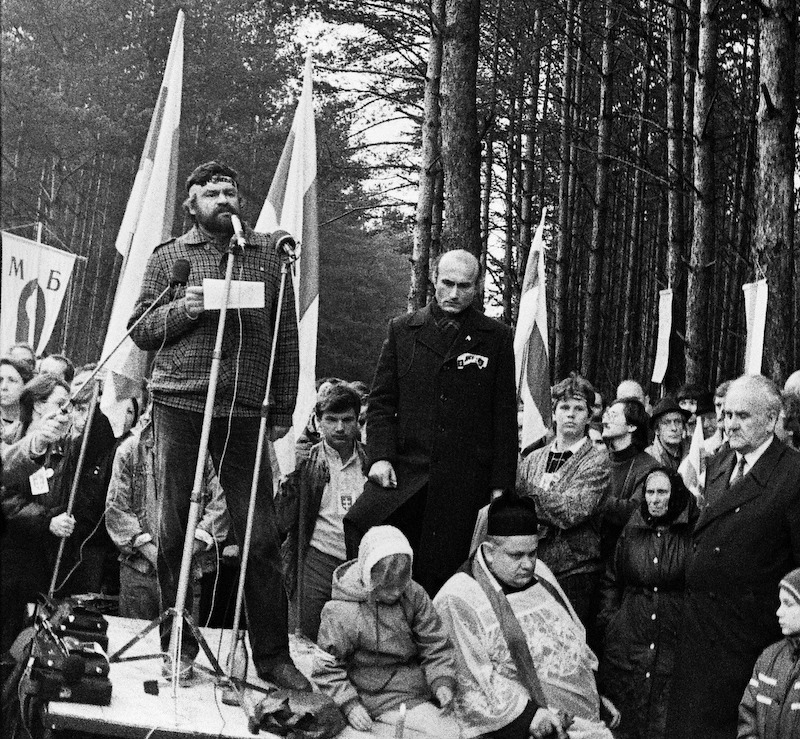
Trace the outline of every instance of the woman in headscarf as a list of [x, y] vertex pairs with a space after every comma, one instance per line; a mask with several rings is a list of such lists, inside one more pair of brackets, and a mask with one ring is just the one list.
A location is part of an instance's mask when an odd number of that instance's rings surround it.
[[610, 698], [621, 712], [622, 721], [615, 735], [621, 739], [659, 739], [665, 736], [665, 723], [672, 671], [684, 601], [686, 568], [692, 530], [697, 517], [697, 508], [693, 498], [679, 476], [664, 467], [657, 467], [648, 473], [644, 483], [644, 499], [622, 532], [604, 578], [600, 624], [605, 630], [604, 655], [601, 663], [600, 678], [603, 693]]

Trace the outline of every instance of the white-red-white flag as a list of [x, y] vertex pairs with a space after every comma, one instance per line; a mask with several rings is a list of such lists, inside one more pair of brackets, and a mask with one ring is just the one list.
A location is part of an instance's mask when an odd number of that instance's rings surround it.
[[[118, 344], [127, 331], [127, 324], [140, 291], [147, 262], [155, 247], [172, 235], [177, 172], [182, 89], [184, 12], [179, 9], [164, 75], [137, 173], [115, 245], [124, 258], [102, 354], [103, 359]], [[106, 377], [100, 406], [117, 435], [121, 435], [124, 418], [124, 399], [139, 395], [146, 372], [147, 355], [128, 338], [106, 364]]]
[[[300, 374], [297, 399], [293, 417], [293, 430], [274, 445], [281, 473], [288, 474], [294, 467], [294, 445], [296, 436], [305, 426], [315, 404], [316, 394], [315, 382], [318, 317], [319, 313], [319, 244], [318, 239], [316, 138], [312, 90], [313, 64], [310, 53], [306, 59], [302, 92], [295, 114], [291, 130], [286, 142], [267, 197], [256, 224], [255, 231], [270, 232], [279, 229], [289, 232], [299, 243], [299, 259], [294, 263], [293, 280], [299, 326]], [[285, 315], [284, 320], [293, 318]]]
[[705, 443], [701, 420], [698, 416], [687, 457], [681, 462], [678, 471], [688, 489], [700, 500], [704, 494], [706, 471], [706, 460]]
[[521, 448], [525, 448], [538, 440], [547, 433], [551, 422], [551, 404], [545, 269], [543, 232], [547, 209], [545, 208], [531, 245], [522, 288], [517, 325], [515, 330], [514, 347], [518, 398], [523, 405]]

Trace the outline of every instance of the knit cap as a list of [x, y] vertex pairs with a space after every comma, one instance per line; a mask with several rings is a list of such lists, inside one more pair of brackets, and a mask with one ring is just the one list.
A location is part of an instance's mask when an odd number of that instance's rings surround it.
[[800, 604], [800, 568], [796, 568], [783, 577], [780, 583], [780, 587], [787, 591]]
[[359, 568], [363, 584], [367, 589], [371, 588], [371, 571], [375, 564], [385, 557], [397, 554], [407, 554], [413, 561], [413, 552], [407, 539], [400, 530], [393, 526], [387, 525], [371, 527], [363, 537], [359, 546]]

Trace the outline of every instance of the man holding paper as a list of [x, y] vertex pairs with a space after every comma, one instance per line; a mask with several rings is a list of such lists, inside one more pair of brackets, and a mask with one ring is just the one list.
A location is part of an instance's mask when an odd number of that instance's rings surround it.
[[[175, 604], [184, 540], [221, 303], [210, 296], [224, 278], [229, 249], [236, 243], [231, 216], [239, 214], [240, 204], [236, 171], [222, 164], [210, 161], [196, 168], [186, 181], [188, 197], [183, 206], [195, 223], [189, 231], [156, 247], [148, 263], [141, 292], [128, 325], [134, 324], [169, 284], [175, 261], [187, 260], [191, 267], [186, 288], [174, 287], [131, 334], [139, 348], [155, 352], [151, 381], [156, 462], [155, 470], [162, 492], [157, 566], [162, 610]], [[244, 228], [244, 248], [234, 248], [233, 279], [247, 284], [232, 289], [220, 360], [209, 450], [225, 495], [235, 536], [243, 543], [274, 324], [278, 310], [281, 261], [268, 236]], [[311, 686], [291, 662], [288, 645], [287, 604], [281, 577], [269, 463], [263, 459], [253, 526], [245, 598], [254, 664], [260, 677], [288, 688], [305, 689]], [[287, 433], [295, 403], [299, 371], [298, 333], [291, 280], [287, 280], [282, 308], [269, 419], [272, 441]], [[183, 631], [181, 674], [187, 676], [199, 648], [187, 629]], [[162, 647], [168, 651], [170, 620], [162, 626]]]

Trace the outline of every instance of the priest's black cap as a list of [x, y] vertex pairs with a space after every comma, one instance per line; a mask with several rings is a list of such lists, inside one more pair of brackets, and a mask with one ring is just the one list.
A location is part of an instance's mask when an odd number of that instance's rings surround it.
[[492, 536], [506, 536], [529, 535], [538, 534], [538, 517], [533, 499], [528, 497], [521, 497], [513, 493], [506, 492], [494, 500], [489, 507], [488, 514], [487, 535]]

